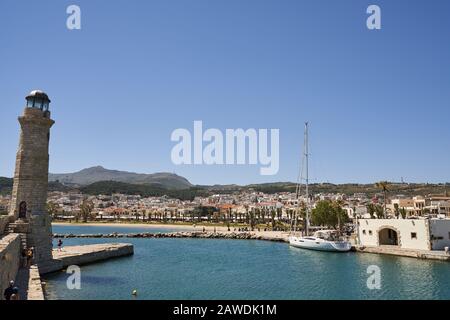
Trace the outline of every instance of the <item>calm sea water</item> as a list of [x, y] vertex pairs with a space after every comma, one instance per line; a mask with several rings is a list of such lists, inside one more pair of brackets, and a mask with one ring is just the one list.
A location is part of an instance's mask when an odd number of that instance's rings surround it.
[[[286, 244], [250, 240], [156, 239], [119, 239], [120, 242], [132, 243], [136, 247], [134, 256], [121, 258], [82, 267], [81, 290], [68, 290], [66, 284], [68, 274], [61, 272], [46, 276], [48, 299], [54, 299], [450, 299], [450, 264], [446, 262], [419, 260], [411, 258], [394, 257], [370, 254], [317, 252], [293, 248]], [[166, 229], [159, 229], [95, 226], [54, 226], [54, 233], [84, 233], [137, 232], [153, 230], [157, 232], [174, 230]], [[368, 276], [367, 267], [374, 264], [381, 268], [381, 290], [368, 290], [366, 283]], [[115, 239], [65, 239], [63, 245], [89, 244], [111, 242]], [[133, 298], [131, 293], [135, 288], [138, 292], [137, 298]]]

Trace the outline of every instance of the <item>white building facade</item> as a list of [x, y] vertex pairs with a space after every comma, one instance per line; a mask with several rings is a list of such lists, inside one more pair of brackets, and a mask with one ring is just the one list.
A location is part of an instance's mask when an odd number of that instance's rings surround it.
[[450, 219], [358, 219], [357, 228], [357, 236], [358, 245], [363, 246], [397, 246], [402, 249], [423, 250], [444, 250], [445, 247], [450, 247]]

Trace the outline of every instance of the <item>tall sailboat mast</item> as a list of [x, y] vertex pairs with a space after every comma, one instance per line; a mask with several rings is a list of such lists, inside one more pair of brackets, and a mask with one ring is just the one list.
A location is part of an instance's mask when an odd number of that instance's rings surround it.
[[305, 228], [306, 236], [310, 235], [309, 234], [309, 210], [310, 206], [309, 193], [309, 167], [308, 160], [309, 156], [308, 139], [308, 122], [305, 122], [304, 144], [304, 150], [305, 168], [306, 166], [305, 173], [305, 179], [306, 201], [306, 215]]
[[[304, 138], [304, 145], [302, 157], [302, 165], [299, 176], [299, 181], [297, 189], [297, 199], [298, 211], [300, 208], [299, 198], [301, 182], [303, 179], [303, 173], [305, 173], [305, 185], [306, 207], [306, 218], [304, 222], [304, 235], [299, 237], [294, 234], [289, 237], [289, 243], [291, 246], [305, 249], [324, 251], [343, 252], [347, 252], [351, 250], [352, 246], [349, 241], [339, 240], [334, 237], [335, 231], [331, 230], [321, 231], [313, 234], [313, 236], [309, 236], [311, 209], [311, 201], [309, 193], [309, 131], [308, 133], [309, 123], [305, 121]], [[297, 221], [297, 214], [294, 220]]]
[[291, 219], [291, 230], [296, 231], [297, 225], [298, 216], [300, 209], [300, 201], [301, 188], [303, 180], [305, 180], [306, 202], [306, 218], [304, 223], [305, 233], [306, 236], [309, 235], [309, 209], [310, 205], [309, 196], [309, 165], [308, 160], [309, 156], [308, 135], [308, 122], [305, 122], [304, 137], [304, 143], [301, 164], [297, 181], [296, 191], [297, 209], [293, 219]]

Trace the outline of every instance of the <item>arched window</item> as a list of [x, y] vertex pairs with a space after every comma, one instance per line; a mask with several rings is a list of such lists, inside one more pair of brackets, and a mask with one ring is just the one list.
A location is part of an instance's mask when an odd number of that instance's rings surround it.
[[27, 216], [27, 205], [25, 201], [22, 201], [19, 206], [19, 218], [21, 219], [25, 219]]
[[399, 236], [397, 231], [393, 229], [389, 228], [384, 228], [379, 231], [379, 244], [382, 245], [399, 245], [398, 240]]

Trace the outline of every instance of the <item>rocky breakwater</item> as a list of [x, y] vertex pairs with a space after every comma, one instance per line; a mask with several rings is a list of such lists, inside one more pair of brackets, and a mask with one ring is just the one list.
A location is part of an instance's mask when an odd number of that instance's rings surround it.
[[249, 240], [260, 240], [282, 242], [288, 242], [287, 237], [277, 234], [278, 235], [273, 235], [265, 233], [249, 232], [173, 232], [171, 233], [135, 233], [129, 234], [119, 233], [97, 234], [54, 234], [54, 238], [154, 238], [188, 238], [211, 239], [226, 239]]

